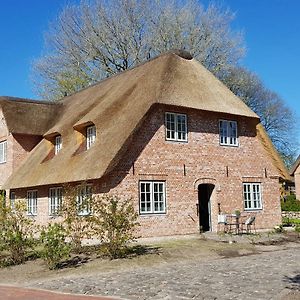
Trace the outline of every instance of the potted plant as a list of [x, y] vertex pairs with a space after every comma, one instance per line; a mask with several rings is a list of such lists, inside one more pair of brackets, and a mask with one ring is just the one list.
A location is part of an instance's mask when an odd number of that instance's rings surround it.
[[235, 210], [234, 215], [235, 213], [236, 218], [239, 218], [241, 214], [240, 210]]

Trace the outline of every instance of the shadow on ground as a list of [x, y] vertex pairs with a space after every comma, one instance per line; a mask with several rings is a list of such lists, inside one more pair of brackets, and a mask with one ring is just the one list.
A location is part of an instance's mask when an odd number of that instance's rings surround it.
[[300, 274], [296, 274], [295, 276], [285, 276], [284, 278], [284, 282], [289, 283], [289, 286], [287, 286], [288, 289], [300, 291]]
[[[84, 246], [78, 254], [62, 262], [57, 265], [57, 269], [72, 268], [76, 268], [93, 260], [99, 258], [109, 258], [102, 249], [96, 246]], [[124, 258], [131, 259], [138, 256], [154, 254], [159, 254], [163, 251], [160, 247], [156, 247], [147, 245], [137, 245], [128, 248], [124, 253], [124, 257], [120, 257], [120, 259]]]

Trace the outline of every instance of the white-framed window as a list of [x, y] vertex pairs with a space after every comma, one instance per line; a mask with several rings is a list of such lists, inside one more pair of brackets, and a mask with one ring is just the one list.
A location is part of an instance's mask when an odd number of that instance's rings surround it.
[[55, 148], [54, 146], [55, 150], [55, 155], [57, 155], [61, 149], [62, 147], [62, 139], [61, 135], [57, 135], [55, 138]]
[[91, 203], [90, 203], [92, 196], [92, 185], [90, 184], [82, 186], [80, 186], [78, 187], [77, 196], [77, 201], [78, 215], [83, 215], [81, 216], [88, 215], [91, 213]]
[[29, 190], [31, 191], [27, 191], [27, 214], [30, 215], [37, 215], [37, 190]]
[[220, 145], [237, 146], [238, 146], [237, 127], [237, 123], [236, 121], [220, 120], [219, 123], [220, 143]]
[[6, 140], [1, 142], [0, 143], [0, 163], [5, 163], [7, 160], [7, 142]]
[[165, 213], [166, 211], [166, 199], [165, 186], [165, 182], [161, 181], [140, 181], [139, 185], [140, 185], [139, 189], [140, 197], [139, 202], [140, 210], [140, 214], [148, 214]]
[[95, 125], [94, 125], [87, 127], [86, 132], [86, 145], [87, 151], [95, 141], [96, 139], [96, 129]]
[[244, 206], [245, 210], [257, 210], [262, 209], [262, 200], [261, 183], [243, 183], [243, 184]]
[[62, 204], [63, 192], [63, 191], [62, 187], [55, 187], [49, 189], [49, 215], [56, 215], [58, 214]]
[[177, 141], [187, 141], [187, 117], [185, 114], [181, 114], [166, 112], [165, 115], [166, 138], [166, 140]]
[[15, 201], [16, 197], [15, 192], [10, 192], [10, 206], [11, 210], [13, 210], [14, 212], [15, 208]]

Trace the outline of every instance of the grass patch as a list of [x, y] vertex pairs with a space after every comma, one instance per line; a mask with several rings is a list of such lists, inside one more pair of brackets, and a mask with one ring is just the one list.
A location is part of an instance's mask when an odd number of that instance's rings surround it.
[[293, 218], [283, 217], [282, 221], [283, 225], [287, 226], [298, 225], [300, 224], [300, 219]]

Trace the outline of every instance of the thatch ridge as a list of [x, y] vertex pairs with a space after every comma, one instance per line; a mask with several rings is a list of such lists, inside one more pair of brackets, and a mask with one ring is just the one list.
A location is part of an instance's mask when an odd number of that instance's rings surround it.
[[284, 180], [291, 181], [293, 181], [286, 166], [283, 161], [278, 152], [274, 146], [271, 140], [266, 131], [261, 123], [260, 122], [257, 126], [257, 135], [266, 151], [269, 155], [272, 160], [273, 164], [279, 172], [280, 177]]
[[14, 97], [0, 96], [0, 108], [4, 116], [9, 132], [13, 133], [35, 135], [42, 135], [54, 124], [56, 117], [58, 111], [61, 104], [51, 102], [41, 101]]
[[291, 168], [290, 170], [290, 174], [293, 176], [300, 164], [300, 154]]

